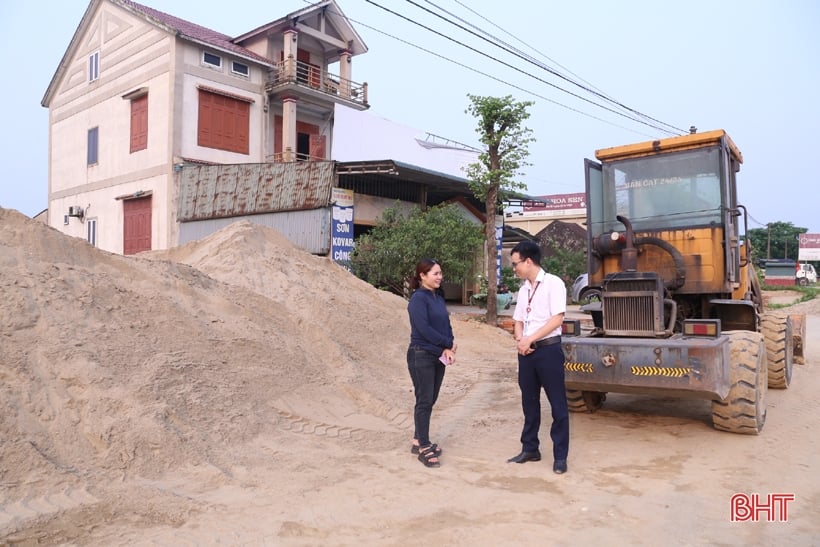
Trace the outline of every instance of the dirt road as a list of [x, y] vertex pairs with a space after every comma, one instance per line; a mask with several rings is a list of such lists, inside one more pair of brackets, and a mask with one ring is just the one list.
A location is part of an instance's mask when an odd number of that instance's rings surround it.
[[[196, 500], [199, 510], [190, 509], [164, 525], [123, 527], [122, 523], [94, 530], [87, 544], [373, 545], [594, 545], [815, 545], [820, 534], [820, 485], [818, 439], [820, 408], [816, 394], [820, 389], [820, 316], [809, 317], [807, 364], [796, 367], [790, 389], [769, 392], [768, 420], [760, 437], [722, 433], [711, 428], [709, 402], [612, 395], [598, 414], [572, 414], [572, 445], [567, 475], [553, 475], [549, 459], [522, 465], [504, 463], [519, 448], [517, 437], [520, 423], [514, 367], [468, 354], [459, 369], [450, 370], [434, 422], [435, 439], [447, 448], [441, 469], [424, 469], [409, 453], [405, 435], [395, 434], [392, 448], [384, 449], [384, 437], [354, 433], [351, 438], [330, 437], [312, 424], [292, 423], [286, 441], [258, 439], [254, 468], [239, 469], [229, 483], [213, 486], [218, 470], [190, 468], [172, 480], [143, 485], [147, 492], [163, 491], [170, 497]], [[787, 502], [787, 522], [730, 522], [730, 499], [736, 494], [794, 494], [794, 501]], [[378, 429], [407, 432], [409, 414], [383, 415]]]

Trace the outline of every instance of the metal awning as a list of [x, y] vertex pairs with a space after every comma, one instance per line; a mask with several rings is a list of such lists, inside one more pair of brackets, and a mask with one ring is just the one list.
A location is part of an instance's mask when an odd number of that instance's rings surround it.
[[[336, 169], [338, 175], [392, 175], [401, 180], [426, 186], [428, 194], [438, 195], [464, 196], [474, 200], [473, 193], [469, 186], [468, 179], [394, 160], [368, 160], [361, 161], [337, 162]], [[516, 192], [512, 192], [504, 202], [505, 206], [535, 206], [548, 203], [539, 198]]]

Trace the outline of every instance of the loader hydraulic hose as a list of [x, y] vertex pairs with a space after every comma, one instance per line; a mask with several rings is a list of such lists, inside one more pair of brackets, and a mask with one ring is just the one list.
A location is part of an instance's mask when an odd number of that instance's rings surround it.
[[671, 290], [678, 289], [684, 285], [686, 277], [686, 269], [683, 257], [677, 249], [667, 241], [654, 237], [648, 236], [646, 237], [638, 238], [634, 241], [635, 246], [648, 245], [654, 245], [666, 251], [672, 258], [675, 264], [675, 279], [666, 286]]

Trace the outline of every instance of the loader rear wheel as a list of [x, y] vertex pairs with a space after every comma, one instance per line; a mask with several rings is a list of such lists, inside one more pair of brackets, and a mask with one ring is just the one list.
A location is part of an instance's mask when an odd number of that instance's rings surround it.
[[767, 370], [766, 359], [766, 351], [762, 334], [750, 331], [727, 331], [723, 333], [730, 338], [730, 374], [731, 386], [726, 399], [712, 401], [712, 412], [713, 424], [716, 429], [734, 433], [756, 435], [762, 430], [766, 417]]
[[794, 338], [791, 318], [788, 314], [773, 312], [765, 312], [761, 318], [761, 331], [763, 335], [766, 348], [768, 368], [768, 387], [773, 388], [787, 389], [791, 381], [794, 358]]
[[606, 398], [606, 392], [572, 390], [568, 389], [566, 391], [569, 410], [573, 412], [594, 412], [601, 408]]

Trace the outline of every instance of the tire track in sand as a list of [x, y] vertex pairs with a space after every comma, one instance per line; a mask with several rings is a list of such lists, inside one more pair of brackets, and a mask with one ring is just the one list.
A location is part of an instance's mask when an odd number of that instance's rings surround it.
[[67, 488], [58, 492], [35, 497], [26, 497], [4, 505], [0, 505], [0, 532], [7, 527], [27, 520], [49, 515], [53, 515], [85, 505], [94, 505], [100, 501], [84, 488]]

